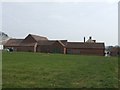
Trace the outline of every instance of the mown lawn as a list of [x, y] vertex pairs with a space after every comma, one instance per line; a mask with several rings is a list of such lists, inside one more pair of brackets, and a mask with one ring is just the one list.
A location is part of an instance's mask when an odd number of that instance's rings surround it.
[[92, 56], [72, 55], [52, 54], [47, 54], [24, 52], [15, 52], [11, 53], [7, 52], [3, 52], [2, 57], [3, 57], [2, 61], [3, 73], [3, 88], [117, 88], [118, 86], [118, 61], [117, 57], [110, 57], [96, 56]]

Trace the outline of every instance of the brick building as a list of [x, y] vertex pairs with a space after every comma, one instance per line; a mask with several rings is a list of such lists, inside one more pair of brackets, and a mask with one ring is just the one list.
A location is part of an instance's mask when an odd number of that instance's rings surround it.
[[33, 52], [49, 53], [56, 53], [69, 54], [73, 54], [88, 55], [97, 55], [104, 56], [104, 52], [105, 48], [104, 43], [97, 43], [96, 40], [92, 40], [92, 37], [90, 37], [86, 42], [84, 37], [84, 42], [67, 42], [67, 40], [49, 40], [45, 37], [36, 35], [29, 34], [25, 39], [11, 39], [7, 41], [4, 45], [4, 48], [13, 48], [14, 51]]

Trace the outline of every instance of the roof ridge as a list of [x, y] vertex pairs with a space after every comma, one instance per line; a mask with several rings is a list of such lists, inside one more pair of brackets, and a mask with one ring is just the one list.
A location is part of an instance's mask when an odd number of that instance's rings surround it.
[[29, 35], [37, 41], [42, 40], [40, 39], [44, 40], [48, 40], [47, 37], [37, 35], [31, 34], [27, 35], [29, 36]]
[[28, 35], [40, 37], [45, 37], [45, 38], [47, 37], [43, 36], [32, 34], [30, 34]]

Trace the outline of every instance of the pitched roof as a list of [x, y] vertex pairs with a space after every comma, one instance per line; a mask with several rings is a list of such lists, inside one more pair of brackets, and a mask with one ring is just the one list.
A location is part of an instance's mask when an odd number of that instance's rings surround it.
[[77, 42], [68, 42], [66, 46], [68, 48], [105, 48], [104, 45], [104, 43], [89, 43]]
[[32, 36], [36, 41], [44, 40], [48, 40], [47, 37], [40, 36], [31, 34], [28, 35]]
[[10, 39], [3, 45], [8, 46], [19, 46], [19, 44], [24, 40], [22, 39]]
[[59, 42], [62, 46], [65, 46], [65, 42], [68, 42], [65, 40], [48, 40], [50, 41], [43, 40], [45, 41], [40, 41], [39, 40], [38, 45], [51, 45], [55, 43], [55, 42]]

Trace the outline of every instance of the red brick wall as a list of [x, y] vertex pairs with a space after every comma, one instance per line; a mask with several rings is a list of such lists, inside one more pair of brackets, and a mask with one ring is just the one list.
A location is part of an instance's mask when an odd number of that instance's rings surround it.
[[46, 53], [51, 53], [51, 46], [47, 45], [38, 45], [37, 48], [37, 52]]
[[34, 52], [34, 47], [32, 46], [11, 46], [13, 47], [7, 46], [9, 47], [3, 47], [6, 48], [13, 48], [14, 50], [15, 51], [29, 52]]
[[67, 53], [70, 54], [74, 54], [87, 55], [97, 55], [104, 56], [104, 49], [83, 49], [85, 48], [81, 49], [77, 49], [69, 48], [68, 50], [67, 48]]
[[37, 50], [37, 52], [50, 53], [64, 53], [64, 47], [58, 42], [53, 43], [55, 44], [49, 45], [38, 45]]
[[17, 48], [17, 51], [21, 51], [28, 52], [34, 52], [34, 46], [21, 46]]
[[52, 50], [56, 53], [64, 53], [64, 47], [58, 42], [54, 43], [52, 46]]

